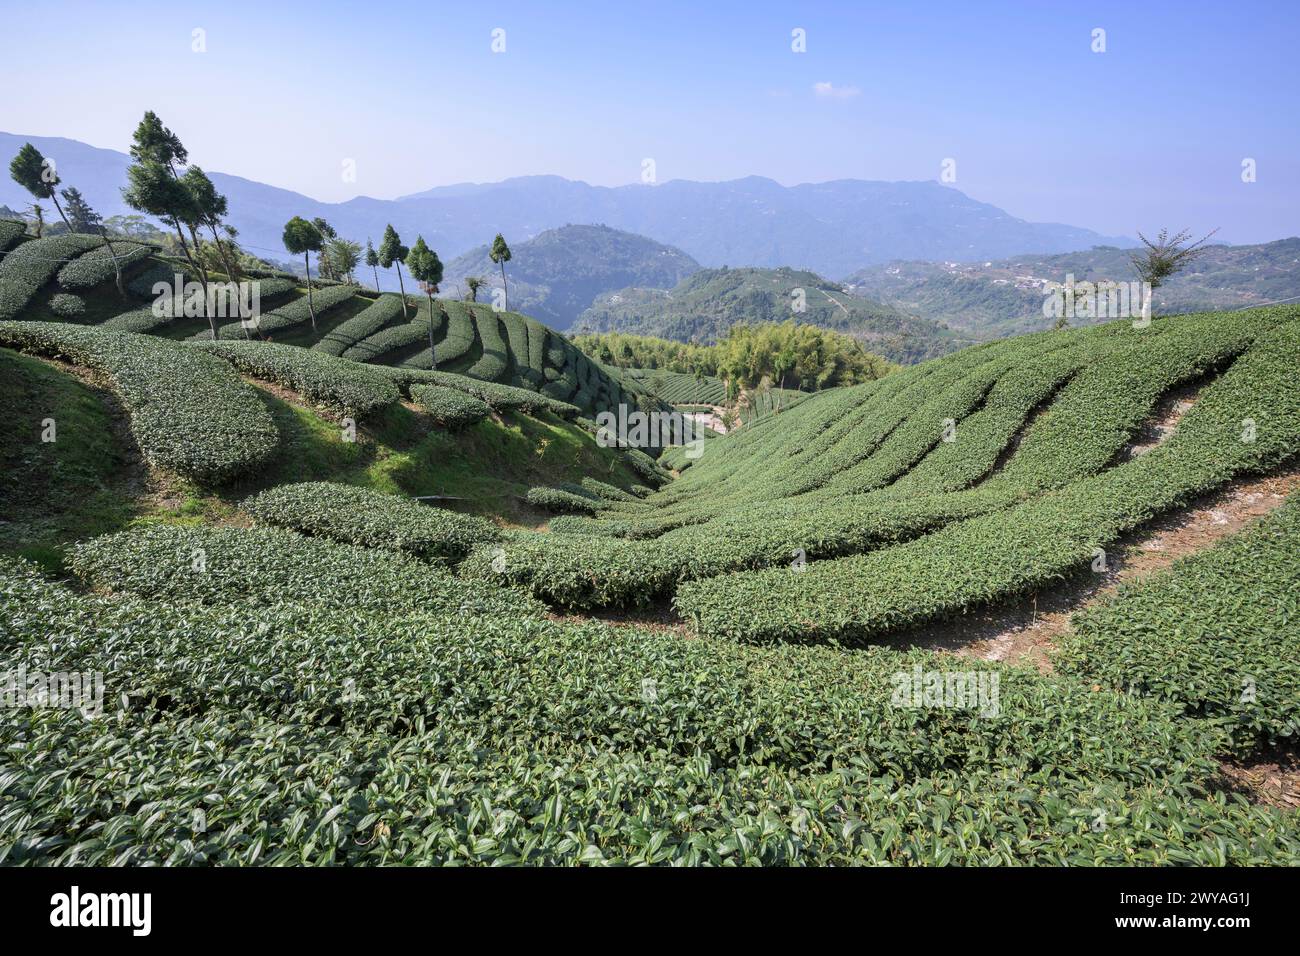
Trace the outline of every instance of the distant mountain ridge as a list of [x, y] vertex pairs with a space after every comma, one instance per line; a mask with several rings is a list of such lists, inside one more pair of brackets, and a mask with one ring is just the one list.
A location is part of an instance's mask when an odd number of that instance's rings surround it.
[[[1024, 255], [979, 263], [897, 261], [861, 269], [846, 280], [846, 286], [857, 293], [984, 338], [1023, 333], [1049, 327], [1054, 320], [1043, 316], [1042, 309], [1048, 283], [1063, 283], [1070, 274], [1077, 281], [1131, 281], [1135, 277], [1127, 250], [1103, 246], [1084, 251], [1052, 255]], [[1153, 308], [1158, 313], [1200, 312], [1259, 305], [1300, 296], [1300, 238], [1294, 237], [1263, 244], [1210, 246], [1183, 272], [1165, 281], [1153, 294]]]
[[[640, 236], [600, 225], [566, 225], [512, 246], [512, 259], [506, 265], [509, 307], [532, 316], [558, 330], [566, 330], [598, 295], [627, 286], [670, 288], [701, 268], [698, 262], [680, 250]], [[485, 243], [447, 264], [442, 285], [444, 292], [464, 295], [466, 277], [483, 277], [490, 288], [480, 289], [479, 298], [487, 301], [491, 288], [501, 287], [500, 268], [489, 259], [489, 246]]]
[[[295, 192], [206, 169], [216, 185], [229, 199], [231, 220], [252, 252], [280, 253], [283, 224], [294, 215], [327, 218], [346, 238], [378, 240], [389, 221], [409, 244], [419, 233], [447, 262], [501, 233], [516, 244], [568, 223], [602, 224], [676, 247], [706, 266], [800, 267], [836, 278], [892, 259], [986, 260], [1026, 253], [1065, 252], [1103, 244], [1128, 245], [1130, 240], [1061, 224], [1029, 223], [936, 182], [878, 182], [847, 180], [787, 187], [758, 176], [716, 183], [675, 180], [656, 185], [600, 187], [555, 176], [518, 177], [497, 183], [442, 186], [391, 201], [360, 196], [342, 203], [324, 203]], [[105, 216], [128, 212], [119, 195], [129, 158], [125, 153], [93, 147], [70, 139], [0, 133], [0, 156], [10, 157], [28, 140], [57, 162], [60, 174]], [[7, 177], [0, 181], [0, 202], [18, 209], [31, 199]]]
[[841, 286], [811, 272], [791, 269], [725, 268], [698, 271], [670, 290], [630, 288], [600, 296], [575, 324], [573, 332], [620, 332], [702, 344], [716, 342], [733, 324], [793, 320], [836, 330], [856, 337], [869, 350], [897, 362], [912, 363], [941, 355], [972, 343], [973, 339], [931, 320], [909, 315], [899, 309], [848, 293]]

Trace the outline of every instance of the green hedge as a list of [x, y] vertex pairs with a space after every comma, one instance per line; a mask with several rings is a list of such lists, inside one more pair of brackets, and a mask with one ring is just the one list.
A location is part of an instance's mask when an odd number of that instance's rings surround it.
[[227, 363], [182, 344], [130, 333], [51, 323], [0, 323], [0, 344], [26, 352], [63, 359], [107, 373], [130, 413], [132, 432], [144, 456], [154, 464], [207, 483], [222, 483], [261, 469], [276, 454], [280, 437], [269, 412], [255, 389], [245, 384]]
[[219, 356], [244, 373], [273, 381], [297, 392], [310, 402], [328, 407], [342, 414], [363, 417], [397, 402], [401, 396], [396, 386], [367, 366], [307, 349], [258, 341], [212, 342], [195, 342], [192, 347]]
[[485, 381], [494, 382], [504, 378], [510, 367], [510, 358], [506, 343], [501, 334], [501, 324], [497, 315], [491, 307], [483, 305], [470, 305], [479, 339], [482, 346], [482, 355], [467, 371], [467, 376]]
[[[685, 584], [677, 591], [676, 604], [704, 631], [757, 640], [863, 638], [1045, 586], [1089, 565], [1094, 551], [1163, 512], [1240, 474], [1270, 467], [1300, 451], [1300, 396], [1289, 385], [1300, 340], [1300, 322], [1291, 322], [1264, 334], [1227, 372], [1206, 389], [1171, 439], [1139, 458], [1013, 508], [950, 526], [916, 541], [866, 555], [809, 564], [801, 574], [786, 569], [736, 574]], [[1257, 440], [1242, 442], [1243, 422], [1257, 422]]]
[[50, 311], [63, 318], [74, 319], [83, 316], [85, 312], [85, 301], [80, 296], [66, 293], [59, 293], [52, 296], [49, 305]]
[[1058, 668], [1083, 680], [1177, 703], [1189, 715], [1226, 724], [1239, 750], [1247, 751], [1263, 745], [1288, 745], [1300, 735], [1300, 500], [1295, 493], [1277, 513], [1206, 552], [1183, 560], [1166, 572], [1122, 589], [1113, 599], [1074, 618], [1072, 633], [1064, 640]]
[[425, 370], [382, 368], [381, 371], [403, 386], [410, 386], [414, 384], [432, 384], [460, 391], [479, 399], [498, 411], [517, 409], [527, 414], [535, 414], [540, 411], [548, 411], [560, 417], [572, 420], [577, 417], [579, 410], [573, 405], [555, 400], [525, 388], [484, 381], [463, 375]]
[[344, 322], [329, 332], [312, 346], [313, 350], [340, 357], [367, 337], [372, 336], [402, 313], [401, 296], [388, 294], [383, 295], [357, 315]]
[[24, 310], [35, 293], [51, 280], [68, 261], [103, 243], [99, 237], [80, 234], [65, 234], [60, 236], [29, 240], [0, 257], [0, 321], [11, 319]]
[[468, 355], [477, 340], [477, 335], [474, 316], [466, 304], [458, 301], [447, 300], [440, 303], [448, 319], [447, 332], [443, 340], [437, 347], [439, 365], [446, 366]]
[[[855, 655], [818, 647], [759, 648], [521, 615], [411, 612], [383, 602], [214, 606], [80, 596], [0, 558], [0, 599], [15, 656], [55, 671], [102, 671], [110, 713], [95, 721], [60, 708], [21, 708], [0, 724], [8, 772], [0, 776], [0, 864], [506, 864], [510, 863], [917, 864], [1247, 864], [1300, 862], [1296, 816], [1210, 791], [1217, 738], [1158, 703], [1024, 671], [964, 660], [963, 669], [1000, 677], [998, 716], [950, 708], [894, 706], [896, 675], [951, 666], [944, 656], [877, 649]], [[139, 793], [138, 800], [104, 802], [103, 793]]]
[[0, 219], [0, 253], [3, 253], [22, 240], [26, 233], [27, 224], [24, 220]]
[[[65, 290], [86, 290], [115, 279], [116, 273], [114, 262], [109, 249], [100, 238], [97, 246], [63, 266], [59, 271], [57, 277], [58, 284]], [[148, 244], [125, 240], [113, 240], [112, 249], [116, 254], [118, 268], [124, 269], [158, 251], [157, 247]]]
[[593, 514], [601, 508], [602, 502], [595, 495], [579, 494], [569, 490], [539, 486], [530, 489], [524, 498], [529, 505], [546, 510], [559, 513]]
[[410, 609], [460, 616], [466, 614], [534, 615], [542, 608], [516, 591], [456, 578], [450, 572], [398, 551], [374, 549], [309, 537], [278, 528], [188, 527], [152, 524], [81, 542], [71, 550], [67, 564], [84, 584], [104, 591], [128, 593], [157, 602], [190, 601], [205, 604], [242, 604], [271, 607], [283, 602], [306, 602], [352, 611], [363, 611], [382, 616]]
[[476, 545], [497, 540], [501, 534], [490, 521], [419, 504], [410, 499], [356, 487], [326, 482], [312, 482], [275, 487], [249, 498], [240, 507], [260, 522], [349, 544], [408, 552], [427, 560], [459, 560]]
[[[308, 296], [304, 294], [288, 303], [257, 317], [256, 326], [251, 325], [246, 329], [242, 321], [229, 322], [218, 327], [218, 338], [222, 340], [246, 340], [249, 335], [271, 336], [278, 332], [311, 322], [311, 305], [314, 305], [315, 314], [318, 321], [332, 309], [352, 299], [357, 288], [343, 283], [314, 290], [309, 304]], [[203, 330], [192, 338], [197, 341], [211, 341], [211, 331]]]
[[437, 385], [423, 385], [415, 384], [410, 386], [410, 392], [413, 400], [417, 402], [442, 424], [453, 428], [462, 427], [483, 419], [491, 414], [492, 410], [485, 402], [461, 391]]

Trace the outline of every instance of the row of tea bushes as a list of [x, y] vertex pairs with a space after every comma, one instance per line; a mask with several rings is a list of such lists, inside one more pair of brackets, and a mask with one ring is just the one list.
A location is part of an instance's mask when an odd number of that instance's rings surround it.
[[[218, 339], [223, 340], [246, 340], [253, 335], [268, 336], [310, 322], [313, 307], [317, 322], [331, 310], [351, 300], [357, 288], [349, 285], [330, 285], [312, 292], [311, 302], [305, 294], [269, 312], [263, 313], [247, 325], [242, 321], [231, 322], [218, 326]], [[212, 337], [210, 330], [203, 330], [192, 337], [198, 341], [210, 341]]]
[[1074, 632], [1065, 640], [1057, 667], [1088, 682], [1175, 702], [1190, 716], [1225, 723], [1238, 750], [1292, 743], [1300, 734], [1300, 496], [1293, 494], [1280, 510], [1260, 523], [1210, 550], [1178, 562], [1170, 570], [1121, 590], [1113, 599], [1074, 618]]
[[[282, 602], [314, 602], [324, 606], [389, 614], [405, 609], [419, 609], [446, 614], [534, 614], [542, 607], [517, 592], [458, 578], [407, 553], [332, 542], [277, 528], [189, 527], [152, 524], [80, 542], [70, 553], [69, 566], [85, 584], [111, 592], [122, 592], [161, 602], [189, 601], [207, 604], [273, 605]], [[342, 530], [344, 521], [331, 526]]]
[[335, 327], [312, 346], [312, 350], [335, 356], [341, 356], [366, 338], [373, 335], [395, 320], [402, 312], [402, 304], [399, 295], [384, 294], [358, 314]]
[[439, 422], [448, 428], [461, 428], [486, 418], [492, 413], [491, 407], [481, 400], [465, 392], [439, 385], [419, 384], [412, 384], [409, 388], [412, 399], [417, 402]]
[[400, 400], [400, 394], [395, 384], [368, 366], [307, 349], [259, 341], [195, 342], [191, 347], [220, 357], [245, 374], [271, 381], [297, 392], [310, 402], [327, 407], [341, 414], [365, 417]]
[[477, 545], [498, 540], [501, 532], [489, 521], [419, 504], [408, 498], [324, 481], [275, 486], [246, 500], [240, 507], [260, 523], [290, 529], [299, 533], [365, 547], [406, 551], [428, 561], [458, 561]]
[[156, 246], [128, 240], [113, 240], [111, 250], [100, 239], [97, 247], [81, 255], [61, 268], [56, 278], [60, 287], [70, 291], [87, 290], [115, 279], [116, 271], [112, 252], [116, 254], [116, 268], [124, 269], [158, 251]]
[[228, 363], [187, 346], [148, 336], [54, 323], [0, 323], [0, 345], [52, 358], [59, 358], [106, 373], [129, 412], [132, 433], [147, 461], [204, 483], [220, 484], [260, 470], [278, 451], [279, 432], [255, 389], [243, 382]]
[[0, 321], [13, 319], [23, 311], [37, 291], [49, 282], [69, 262], [101, 245], [102, 238], [83, 234], [65, 234], [26, 241], [0, 257]]
[[1144, 456], [1008, 510], [954, 524], [919, 540], [865, 555], [809, 564], [802, 573], [774, 570], [732, 574], [680, 586], [675, 603], [702, 631], [756, 640], [820, 640], [869, 637], [1039, 588], [1088, 566], [1096, 550], [1156, 516], [1241, 474], [1266, 470], [1300, 451], [1300, 396], [1289, 385], [1300, 340], [1300, 322], [1290, 322], [1262, 335], [1219, 379], [1206, 388], [1173, 437]]

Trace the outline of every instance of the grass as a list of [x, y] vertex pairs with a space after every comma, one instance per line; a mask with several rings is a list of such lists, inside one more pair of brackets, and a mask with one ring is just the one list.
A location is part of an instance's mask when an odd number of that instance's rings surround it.
[[[130, 452], [122, 444], [103, 394], [49, 363], [0, 348], [0, 407], [8, 410], [0, 421], [0, 551], [24, 556], [52, 570], [60, 570], [65, 546], [76, 540], [118, 529], [130, 522], [137, 510], [129, 485]], [[44, 420], [53, 418], [55, 442], [41, 441]]]

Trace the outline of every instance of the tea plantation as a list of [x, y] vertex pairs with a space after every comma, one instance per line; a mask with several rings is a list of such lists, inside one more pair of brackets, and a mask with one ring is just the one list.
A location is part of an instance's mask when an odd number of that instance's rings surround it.
[[[99, 257], [68, 273], [46, 267], [38, 242], [0, 234], [25, 254], [0, 265], [0, 675], [99, 675], [103, 697], [66, 707], [36, 693], [0, 709], [0, 865], [127, 864], [1300, 865], [1300, 815], [1228, 784], [1223, 762], [1294, 749], [1300, 730], [1300, 501], [1079, 613], [1047, 672], [910, 646], [909, 635], [1088, 575], [1097, 553], [1240, 478], [1294, 469], [1300, 453], [1300, 308], [1281, 307], [1100, 325], [989, 342], [855, 386], [813, 393], [665, 460], [596, 444], [589, 415], [641, 397], [535, 321], [470, 303], [427, 301], [405, 322], [396, 297], [316, 290], [316, 335], [298, 286], [284, 285], [263, 316], [271, 341], [185, 317], [148, 326], [146, 301], [122, 302]], [[1132, 447], [1172, 393], [1196, 395], [1166, 439], [1136, 455]], [[53, 313], [53, 297], [77, 294], [85, 310], [66, 319]], [[64, 241], [56, 257], [77, 262], [97, 247]], [[128, 266], [133, 281], [160, 264], [148, 251]], [[955, 678], [979, 697], [943, 697]]]

